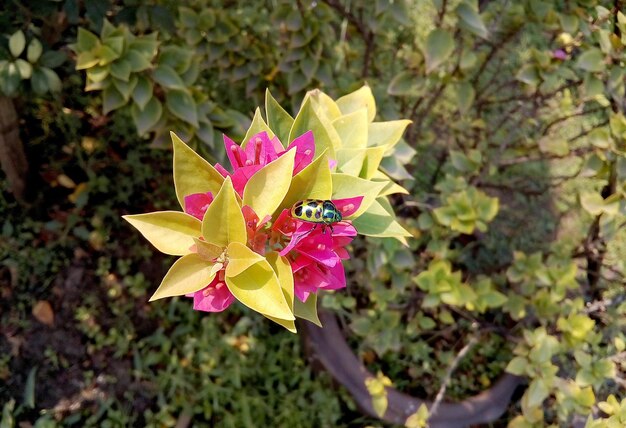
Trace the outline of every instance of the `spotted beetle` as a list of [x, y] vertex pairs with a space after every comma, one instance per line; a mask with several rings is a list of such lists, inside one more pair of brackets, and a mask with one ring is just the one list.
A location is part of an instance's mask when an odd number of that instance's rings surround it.
[[323, 231], [326, 226], [329, 226], [332, 232], [332, 225], [336, 223], [341, 222], [343, 218], [341, 213], [331, 200], [306, 199], [301, 201], [296, 202], [291, 209], [291, 216], [296, 219], [310, 223], [321, 224], [323, 225]]

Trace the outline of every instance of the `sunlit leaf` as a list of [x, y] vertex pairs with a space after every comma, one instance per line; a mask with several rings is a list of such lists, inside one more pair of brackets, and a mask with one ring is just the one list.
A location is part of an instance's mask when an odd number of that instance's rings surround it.
[[175, 211], [162, 211], [150, 213], [124, 216], [122, 217], [131, 224], [153, 245], [160, 251], [166, 254], [175, 255], [184, 255], [190, 253], [190, 249], [194, 243], [194, 238], [200, 237], [201, 231], [201, 224], [199, 220], [194, 217], [184, 213]]
[[181, 296], [198, 291], [209, 285], [215, 276], [212, 271], [213, 263], [208, 262], [197, 254], [193, 253], [182, 257], [175, 262], [164, 277], [159, 287], [149, 300], [152, 301], [166, 297]]
[[206, 241], [218, 246], [225, 247], [234, 242], [245, 244], [247, 241], [247, 235], [245, 221], [234, 189], [230, 178], [226, 178], [215, 198], [208, 208], [204, 216], [202, 223], [202, 235]]
[[365, 85], [359, 89], [336, 100], [336, 104], [344, 115], [355, 112], [363, 108], [367, 109], [368, 122], [372, 122], [376, 115], [376, 104], [371, 90], [369, 86]]

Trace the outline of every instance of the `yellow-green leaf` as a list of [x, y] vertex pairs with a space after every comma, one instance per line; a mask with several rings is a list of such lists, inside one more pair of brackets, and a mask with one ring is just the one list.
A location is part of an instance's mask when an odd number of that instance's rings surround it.
[[199, 255], [207, 260], [212, 260], [220, 256], [223, 252], [223, 248], [219, 246], [212, 244], [197, 238], [193, 238], [196, 245], [196, 250]]
[[334, 158], [334, 151], [341, 146], [341, 140], [332, 126], [327, 120], [323, 121], [314, 110], [311, 104], [311, 99], [307, 98], [303, 104], [295, 119], [289, 134], [289, 142], [308, 131], [312, 131], [314, 136], [316, 149], [315, 156], [319, 157], [322, 152], [327, 148], [331, 158]]
[[325, 200], [331, 198], [332, 186], [331, 172], [329, 166], [328, 157], [324, 153], [296, 175], [292, 179], [290, 187], [279, 209], [289, 208], [294, 205], [297, 201], [305, 199], [321, 199]]
[[289, 260], [285, 257], [279, 255], [276, 251], [269, 251], [266, 255], [267, 260], [272, 267], [280, 283], [285, 298], [292, 313], [294, 309], [294, 285], [293, 272]]
[[322, 328], [322, 324], [319, 319], [317, 311], [317, 294], [310, 294], [307, 299], [303, 304], [297, 297], [294, 301], [294, 315], [299, 318], [305, 319]]
[[334, 100], [329, 96], [323, 92], [318, 89], [316, 89], [308, 92], [305, 98], [310, 98], [314, 109], [320, 117], [324, 117], [330, 121], [332, 121], [338, 118], [342, 115], [341, 111]]
[[402, 242], [407, 241], [400, 238], [413, 236], [409, 232], [404, 229], [384, 208], [379, 201], [375, 200], [366, 211], [353, 221], [353, 223], [359, 234], [376, 237], [392, 237], [398, 239]]
[[185, 213], [174, 211], [162, 211], [150, 213], [124, 216], [122, 217], [136, 228], [153, 245], [160, 251], [166, 254], [173, 255], [184, 255], [190, 253], [190, 249], [194, 244], [194, 238], [200, 237], [201, 231], [201, 224], [199, 220], [192, 216]]
[[361, 109], [335, 119], [332, 124], [340, 138], [342, 142], [341, 148], [350, 148], [357, 149], [366, 147], [368, 139], [368, 112], [366, 108]]
[[174, 183], [177, 197], [180, 204], [184, 210], [184, 197], [190, 194], [212, 192], [214, 196], [220, 189], [224, 180], [223, 176], [204, 159], [187, 146], [177, 135], [171, 132], [174, 156], [173, 167]]
[[365, 155], [363, 165], [359, 175], [360, 176], [367, 179], [371, 179], [379, 168], [381, 162], [385, 152], [387, 148], [383, 147], [368, 147], [365, 151]]
[[261, 220], [267, 215], [272, 215], [281, 204], [286, 196], [291, 184], [294, 165], [295, 153], [295, 149], [291, 149], [290, 151], [284, 154], [258, 171], [250, 178], [245, 187], [243, 197], [243, 205], [247, 205], [253, 209]]
[[370, 123], [368, 127], [368, 139], [367, 146], [370, 147], [384, 146], [388, 149], [396, 145], [400, 140], [407, 126], [412, 122], [409, 120], [395, 120], [397, 121], [376, 122]]
[[373, 176], [372, 180], [385, 183], [385, 187], [381, 191], [378, 196], [386, 196], [392, 194], [410, 194], [407, 190], [390, 179], [386, 174], [379, 170], [377, 170]]
[[174, 263], [163, 279], [159, 287], [149, 300], [152, 301], [166, 297], [181, 296], [201, 290], [211, 283], [215, 276], [212, 272], [213, 264], [203, 259], [200, 255], [194, 253], [183, 256]]
[[226, 247], [233, 242], [238, 242], [244, 244], [247, 242], [247, 235], [245, 221], [234, 189], [230, 178], [226, 178], [222, 186], [214, 200], [207, 209], [202, 222], [202, 235], [206, 241], [215, 245], [222, 247]]
[[294, 120], [289, 113], [286, 112], [274, 98], [269, 91], [269, 89], [266, 89], [265, 107], [268, 125], [275, 133], [283, 144], [288, 143], [289, 132], [293, 124]]
[[254, 264], [261, 261], [265, 258], [240, 242], [233, 242], [228, 245], [227, 251], [228, 261], [228, 275], [233, 276], [239, 275], [239, 274], [247, 269]]
[[359, 176], [362, 169], [366, 154], [366, 149], [345, 149], [343, 148], [336, 151], [337, 168], [337, 172], [355, 176]]
[[385, 187], [385, 183], [366, 180], [362, 178], [340, 173], [331, 173], [332, 183], [332, 199], [339, 199], [363, 196], [364, 198], [359, 209], [353, 216], [355, 218], [364, 213], [375, 200], [381, 190]]
[[344, 115], [354, 112], [363, 108], [366, 108], [368, 113], [368, 121], [372, 122], [376, 115], [376, 104], [371, 89], [366, 85], [357, 90], [338, 99], [337, 98], [336, 104]]
[[294, 320], [295, 318], [287, 303], [277, 277], [269, 263], [264, 258], [237, 275], [230, 275], [229, 269], [231, 269], [230, 263], [226, 268], [226, 284], [231, 292], [241, 303], [258, 312], [268, 317], [277, 318], [283, 320]]
[[244, 139], [242, 140], [241, 147], [244, 149], [250, 139], [257, 134], [264, 131], [268, 134], [269, 138], [273, 138], [275, 134], [265, 122], [261, 115], [260, 109], [257, 107], [251, 124], [245, 135]]

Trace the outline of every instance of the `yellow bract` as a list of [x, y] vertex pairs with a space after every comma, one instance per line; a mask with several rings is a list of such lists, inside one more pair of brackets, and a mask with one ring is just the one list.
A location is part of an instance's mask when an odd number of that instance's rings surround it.
[[319, 199], [323, 200], [330, 199], [332, 194], [332, 181], [328, 158], [325, 152], [305, 168], [293, 177], [289, 189], [279, 209], [289, 208], [299, 200], [308, 199]]
[[175, 262], [169, 270], [163, 279], [160, 286], [150, 299], [152, 301], [166, 297], [181, 296], [198, 291], [206, 287], [214, 279], [215, 275], [212, 271], [213, 264], [204, 260], [199, 254], [189, 254], [182, 257]]
[[184, 209], [184, 197], [196, 193], [201, 193], [212, 192], [214, 196], [219, 190], [224, 180], [223, 176], [210, 164], [191, 149], [177, 136], [172, 131], [171, 135], [173, 146], [173, 168], [174, 182], [177, 198], [182, 208]]
[[291, 185], [295, 154], [295, 149], [292, 149], [272, 162], [266, 165], [258, 171], [250, 178], [245, 187], [243, 198], [243, 205], [250, 206], [261, 220], [267, 215], [272, 215], [280, 205], [288, 191]]
[[232, 242], [236, 242], [244, 244], [247, 242], [247, 235], [244, 217], [230, 178], [226, 178], [221, 188], [205, 213], [202, 223], [202, 235], [206, 241], [220, 247], [226, 247]]
[[201, 223], [196, 218], [185, 213], [174, 211], [162, 211], [143, 214], [122, 216], [123, 218], [131, 224], [160, 251], [166, 254], [173, 255], [183, 255], [191, 253], [190, 249], [194, 244], [194, 238], [200, 237]]

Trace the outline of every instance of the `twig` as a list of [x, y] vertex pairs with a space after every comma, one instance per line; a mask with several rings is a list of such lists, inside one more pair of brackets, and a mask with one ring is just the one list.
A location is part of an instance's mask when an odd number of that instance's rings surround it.
[[478, 336], [472, 336], [468, 342], [460, 351], [451, 364], [448, 368], [446, 373], [442, 381], [441, 386], [431, 407], [429, 411], [429, 418], [433, 417], [437, 412], [440, 405], [443, 400], [447, 387], [450, 383], [452, 374], [459, 364], [460, 362], [471, 349], [478, 341]]

